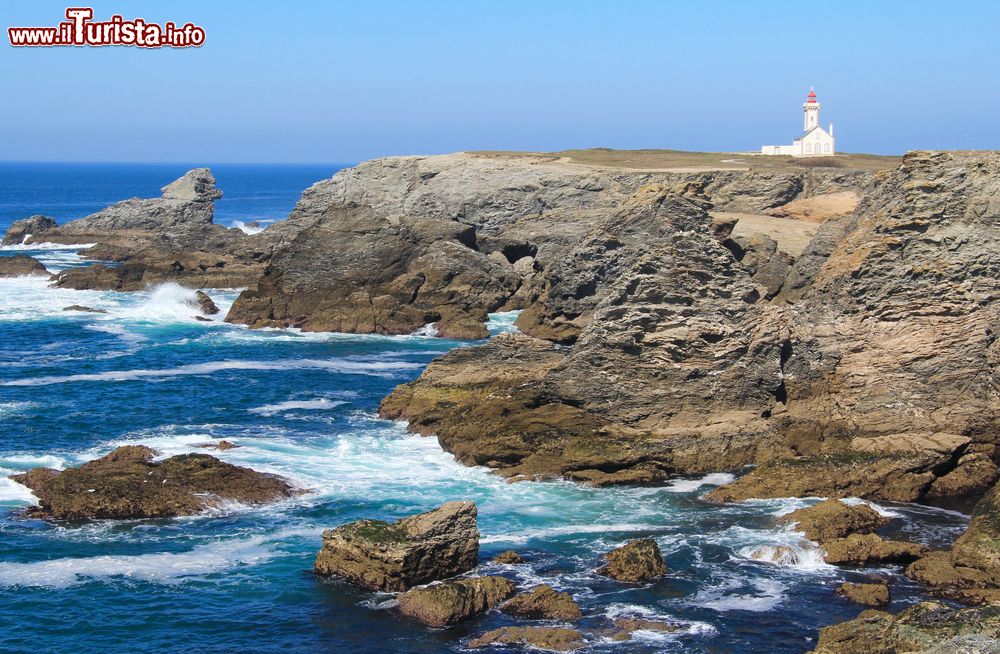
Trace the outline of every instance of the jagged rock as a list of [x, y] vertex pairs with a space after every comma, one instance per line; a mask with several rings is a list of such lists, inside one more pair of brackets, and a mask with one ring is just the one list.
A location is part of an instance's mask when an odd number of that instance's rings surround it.
[[605, 555], [607, 563], [599, 569], [598, 573], [620, 581], [636, 583], [651, 580], [665, 575], [668, 571], [657, 544], [653, 539], [646, 538], [630, 541], [625, 545], [615, 549]]
[[838, 587], [835, 592], [839, 595], [843, 596], [853, 602], [869, 606], [884, 606], [889, 604], [890, 598], [889, 588], [887, 583], [857, 583], [845, 582]]
[[672, 633], [678, 631], [682, 626], [673, 623], [635, 618], [618, 618], [613, 621], [616, 628], [610, 631], [609, 636], [613, 641], [623, 641], [630, 640], [636, 631], [646, 631], [660, 633]]
[[587, 645], [581, 633], [573, 629], [561, 627], [503, 627], [485, 633], [469, 641], [467, 647], [471, 649], [492, 646], [501, 646], [510, 645], [552, 651], [574, 651]]
[[430, 626], [441, 627], [453, 624], [490, 610], [515, 593], [515, 585], [504, 577], [493, 576], [491, 577], [476, 577], [432, 584], [428, 586], [411, 589], [397, 596], [400, 612]]
[[193, 446], [195, 447], [209, 449], [216, 449], [220, 451], [226, 451], [232, 449], [241, 447], [240, 445], [226, 440], [221, 440], [217, 443], [200, 443]]
[[859, 534], [855, 533], [845, 537], [823, 540], [824, 559], [827, 563], [838, 565], [865, 565], [891, 563], [896, 564], [909, 564], [928, 553], [928, 548], [921, 544], [883, 539], [875, 534]]
[[92, 518], [105, 519], [159, 518], [193, 514], [230, 502], [261, 504], [294, 496], [297, 492], [280, 477], [229, 464], [204, 454], [179, 455], [155, 462], [156, 451], [144, 446], [122, 446], [104, 457], [60, 472], [43, 468], [10, 477], [29, 487], [40, 500], [39, 507], [28, 510], [30, 514], [38, 517], [74, 520]]
[[778, 250], [777, 243], [767, 235], [755, 233], [748, 238], [733, 238], [743, 252], [741, 262], [752, 276], [752, 280], [764, 288], [764, 294], [767, 299], [775, 297], [780, 291], [790, 271], [794, 259], [786, 253]]
[[219, 309], [211, 298], [205, 292], [198, 290], [200, 291], [196, 291], [196, 304], [204, 315], [214, 315], [219, 313]]
[[513, 564], [521, 564], [525, 562], [523, 558], [516, 551], [510, 550], [511, 551], [506, 551], [499, 554], [492, 559], [494, 563], [510, 565]]
[[[976, 654], [990, 652], [1000, 646], [1000, 605], [958, 609], [936, 602], [921, 602], [894, 616], [883, 611], [865, 610], [855, 619], [821, 629], [815, 649], [809, 654], [937, 654], [971, 652]], [[982, 649], [966, 649], [970, 643]]]
[[2, 240], [2, 245], [5, 246], [22, 244], [28, 237], [40, 235], [56, 227], [57, 223], [53, 218], [42, 215], [33, 215], [28, 218], [14, 221], [6, 233]]
[[41, 276], [49, 276], [49, 273], [43, 264], [34, 258], [24, 255], [15, 255], [13, 256], [0, 256], [0, 277]]
[[315, 571], [322, 575], [336, 575], [368, 590], [401, 591], [422, 584], [454, 576], [473, 569], [477, 564], [479, 537], [476, 521], [476, 506], [471, 502], [449, 502], [432, 511], [408, 517], [394, 523], [371, 520], [363, 520], [325, 531], [323, 535], [323, 546], [315, 560]]
[[582, 617], [582, 613], [578, 605], [568, 593], [555, 591], [550, 585], [538, 585], [527, 592], [518, 594], [503, 605], [502, 610], [506, 613], [530, 619], [544, 619], [569, 621], [578, 619]]
[[829, 499], [810, 507], [799, 509], [781, 517], [780, 523], [794, 523], [797, 530], [804, 532], [807, 538], [822, 543], [851, 534], [868, 534], [888, 523], [888, 519], [882, 516], [872, 508], [863, 504], [849, 505], [835, 499]]
[[911, 564], [906, 570], [907, 576], [930, 587], [931, 591], [939, 595], [970, 602], [983, 602], [1000, 601], [1000, 522], [997, 518], [1000, 514], [1000, 483], [992, 488], [974, 508], [969, 526], [947, 552], [932, 552]]
[[81, 305], [74, 304], [63, 308], [63, 311], [80, 312], [103, 314], [107, 314], [109, 311], [102, 309], [89, 307]]

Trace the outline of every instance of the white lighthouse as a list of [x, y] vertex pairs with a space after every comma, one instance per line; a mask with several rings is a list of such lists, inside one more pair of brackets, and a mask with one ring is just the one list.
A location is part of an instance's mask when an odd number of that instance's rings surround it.
[[820, 104], [814, 91], [811, 87], [803, 106], [803, 133], [798, 137], [794, 139], [792, 145], [772, 145], [762, 146], [761, 155], [789, 155], [798, 157], [815, 156], [832, 156], [835, 152], [835, 141], [833, 135], [833, 125], [831, 122], [828, 132], [819, 126], [819, 118]]

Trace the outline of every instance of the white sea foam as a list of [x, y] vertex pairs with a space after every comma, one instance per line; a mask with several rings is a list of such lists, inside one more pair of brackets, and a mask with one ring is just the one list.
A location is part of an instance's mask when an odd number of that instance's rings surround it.
[[520, 309], [503, 312], [496, 312], [488, 314], [488, 318], [486, 326], [491, 335], [495, 335], [506, 332], [516, 332], [520, 331], [513, 325], [521, 313]]
[[259, 407], [248, 409], [248, 412], [266, 416], [270, 416], [279, 413], [292, 410], [328, 410], [348, 403], [343, 400], [333, 400], [326, 398], [318, 398], [310, 400], [292, 400], [271, 404], [264, 405]]
[[32, 562], [0, 562], [0, 585], [57, 588], [63, 588], [90, 580], [106, 580], [118, 578], [168, 584], [181, 582], [189, 577], [205, 575], [243, 565], [255, 565], [265, 562], [275, 555], [267, 545], [269, 539], [259, 536], [240, 540], [221, 541], [200, 545], [187, 552], [164, 552], [135, 555], [117, 555], [74, 558], [70, 557]]
[[39, 251], [37, 252], [56, 250], [73, 250], [78, 251], [93, 247], [96, 243], [70, 244], [49, 243], [39, 243], [6, 245], [0, 246], [0, 251]]
[[0, 402], [0, 422], [3, 422], [7, 417], [22, 414], [37, 406], [36, 403], [24, 401], [9, 401], [7, 402]]
[[40, 386], [64, 383], [85, 382], [114, 382], [159, 379], [183, 376], [209, 375], [216, 372], [231, 370], [247, 370], [262, 371], [311, 369], [328, 371], [333, 373], [391, 377], [397, 371], [421, 368], [422, 364], [402, 362], [359, 362], [340, 359], [321, 360], [313, 359], [283, 359], [270, 361], [232, 360], [192, 364], [164, 369], [138, 369], [58, 376], [47, 376], [12, 380], [0, 383], [3, 386]]
[[0, 504], [29, 505], [38, 503], [38, 498], [25, 486], [9, 478], [9, 474], [15, 474], [10, 470], [0, 469]]
[[684, 636], [712, 637], [718, 633], [714, 626], [706, 622], [679, 619], [669, 614], [659, 612], [649, 607], [640, 605], [621, 603], [615, 603], [608, 606], [605, 610], [605, 616], [610, 620], [629, 618], [660, 622], [676, 625], [678, 629], [672, 632], [662, 632], [650, 630], [640, 630], [633, 633], [630, 640], [642, 642], [655, 642], [674, 639]]
[[711, 473], [699, 478], [689, 479], [673, 479], [667, 484], [666, 489], [670, 492], [681, 493], [685, 493], [693, 491], [705, 486], [720, 486], [731, 482], [735, 479], [734, 475], [726, 473]]
[[691, 604], [721, 612], [734, 611], [766, 612], [775, 609], [785, 598], [786, 585], [776, 579], [760, 578], [730, 578], [710, 588], [703, 589], [690, 599]]
[[[266, 227], [259, 224], [255, 225], [252, 225], [238, 219], [234, 219], [231, 224], [231, 228], [239, 230], [249, 235], [257, 234], [263, 231]], [[259, 223], [261, 221], [250, 221]]]

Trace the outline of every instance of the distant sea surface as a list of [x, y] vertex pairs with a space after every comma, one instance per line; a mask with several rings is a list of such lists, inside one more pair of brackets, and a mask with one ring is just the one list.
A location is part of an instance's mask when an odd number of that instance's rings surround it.
[[[799, 654], [812, 648], [819, 627], [855, 616], [863, 609], [832, 592], [844, 580], [861, 581], [868, 572], [826, 566], [817, 547], [775, 520], [777, 516], [816, 501], [793, 498], [715, 506], [700, 499], [704, 491], [734, 478], [724, 473], [672, 480], [659, 486], [596, 489], [559, 481], [508, 483], [486, 469], [461, 466], [432, 439], [407, 433], [404, 424], [378, 419], [379, 402], [398, 385], [415, 379], [432, 359], [471, 343], [435, 338], [432, 329], [395, 337], [249, 329], [222, 321], [240, 289], [209, 291], [223, 312], [206, 322], [192, 317], [193, 290], [167, 283], [134, 293], [53, 289], [45, 277], [0, 278], [0, 652], [95, 654], [135, 652], [205, 653], [461, 653], [469, 638], [487, 629], [524, 622], [496, 611], [448, 629], [429, 629], [398, 615], [391, 595], [368, 593], [311, 572], [325, 529], [363, 518], [393, 520], [455, 500], [475, 500], [482, 534], [479, 574], [504, 574], [523, 588], [545, 583], [572, 594], [582, 608], [589, 653]], [[53, 522], [25, 518], [18, 512], [38, 499], [7, 476], [39, 466], [62, 468], [81, 465], [125, 444], [147, 444], [165, 456], [206, 451], [198, 445], [224, 438], [241, 447], [215, 454], [228, 462], [284, 476], [307, 493], [266, 507], [228, 506], [204, 515], [168, 520]], [[39, 212], [66, 222], [128, 197], [153, 197], [190, 165], [0, 164], [0, 225]], [[211, 165], [225, 197], [215, 204], [218, 223], [282, 220], [305, 188], [337, 170], [332, 166], [243, 166]], [[640, 536], [656, 539], [671, 571], [655, 584], [622, 584], [596, 574], [604, 552]], [[942, 547], [967, 525], [963, 514], [927, 507], [885, 504], [879, 509], [898, 518], [886, 534]], [[53, 271], [87, 264], [73, 247], [0, 248], [0, 257], [29, 253]], [[679, 625], [673, 633], [641, 632], [621, 643], [604, 635], [614, 618], [665, 620]], [[919, 599], [921, 590], [888, 566], [894, 612]], [[796, 557], [782, 565], [754, 560], [759, 547], [790, 547]], [[490, 315], [490, 334], [513, 330], [516, 311]], [[521, 566], [491, 563], [493, 555], [516, 548], [526, 560]], [[74, 303], [106, 313], [65, 312]]]
[[35, 214], [43, 214], [54, 218], [60, 223], [86, 216], [115, 202], [131, 198], [152, 198], [160, 196], [162, 187], [194, 167], [210, 167], [224, 196], [215, 203], [215, 222], [231, 227], [238, 220], [245, 224], [256, 221], [265, 226], [288, 215], [303, 190], [314, 183], [328, 178], [350, 164], [300, 165], [249, 164], [153, 164], [0, 162], [0, 231], [5, 232], [13, 221]]

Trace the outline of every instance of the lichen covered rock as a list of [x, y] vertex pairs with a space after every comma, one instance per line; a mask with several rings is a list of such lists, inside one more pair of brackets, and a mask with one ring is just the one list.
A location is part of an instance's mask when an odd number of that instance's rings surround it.
[[646, 538], [631, 541], [605, 555], [606, 564], [599, 569], [598, 573], [620, 581], [630, 582], [634, 583], [648, 581], [665, 575], [668, 571], [657, 544], [653, 539]]
[[579, 619], [582, 615], [580, 607], [567, 592], [560, 592], [547, 585], [539, 585], [524, 593], [519, 594], [506, 603], [502, 608], [504, 612], [524, 618], [535, 619], [563, 620], [568, 621]]
[[397, 595], [400, 612], [429, 626], [440, 627], [451, 625], [492, 609], [515, 593], [515, 585], [504, 577], [490, 576], [446, 581], [412, 589]]
[[318, 574], [339, 576], [363, 588], [379, 591], [403, 591], [418, 585], [455, 576], [473, 569], [477, 563], [479, 544], [479, 533], [476, 522], [476, 506], [471, 502], [449, 502], [432, 511], [408, 517], [394, 523], [371, 520], [362, 520], [325, 531], [323, 535], [323, 545], [313, 566]]
[[573, 629], [561, 627], [530, 627], [504, 627], [490, 631], [470, 640], [467, 645], [471, 649], [493, 646], [516, 646], [520, 647], [563, 652], [576, 650], [585, 646], [586, 642], [581, 633]]

